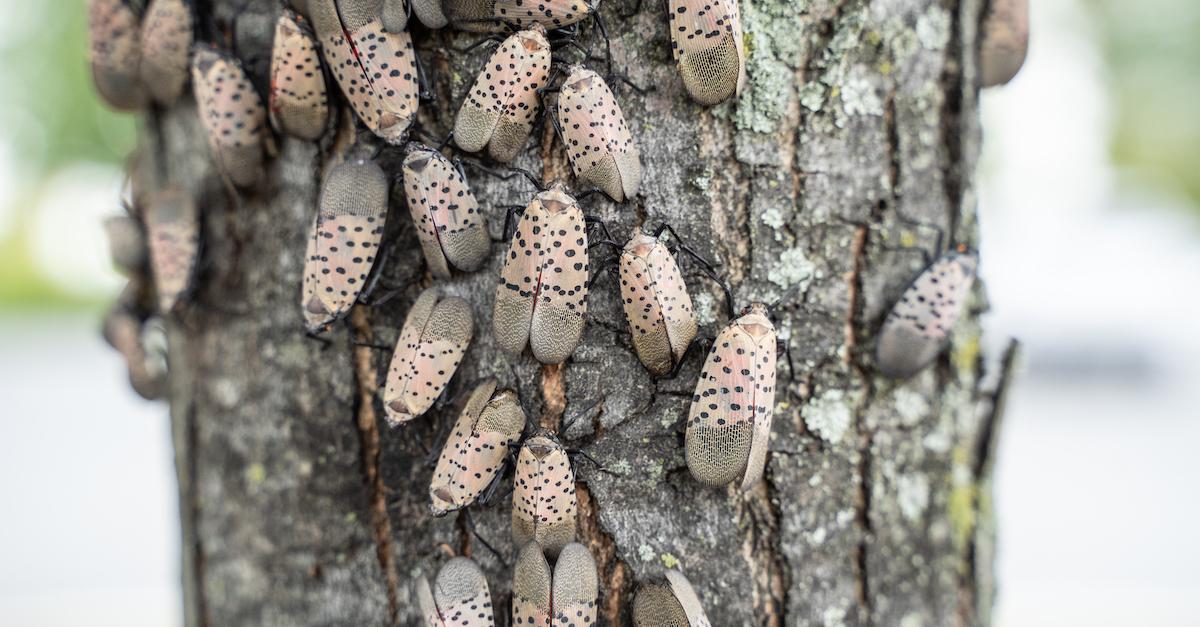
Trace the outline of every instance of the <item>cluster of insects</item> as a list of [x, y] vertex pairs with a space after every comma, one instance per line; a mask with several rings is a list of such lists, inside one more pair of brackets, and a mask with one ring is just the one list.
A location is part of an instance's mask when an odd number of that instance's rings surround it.
[[[216, 167], [234, 188], [252, 188], [262, 179], [271, 129], [302, 140], [316, 141], [330, 129], [333, 81], [358, 120], [385, 144], [403, 148], [402, 189], [433, 285], [422, 292], [408, 311], [392, 354], [381, 398], [387, 423], [396, 428], [423, 415], [445, 394], [477, 331], [471, 304], [442, 290], [436, 281], [482, 269], [493, 253], [485, 215], [456, 159], [444, 154], [451, 139], [461, 153], [479, 153], [503, 168], [523, 151], [543, 108], [557, 129], [581, 192], [575, 195], [563, 182], [544, 187], [505, 220], [507, 244], [493, 299], [491, 331], [497, 347], [514, 358], [528, 352], [542, 364], [560, 364], [571, 358], [585, 327], [595, 247], [609, 246], [618, 264], [621, 297], [635, 353], [653, 377], [676, 376], [691, 348], [709, 345], [685, 422], [684, 454], [693, 478], [706, 485], [751, 488], [763, 477], [774, 409], [779, 344], [769, 305], [755, 301], [735, 314], [732, 292], [711, 263], [685, 245], [667, 224], [656, 230], [635, 226], [626, 242], [614, 241], [606, 225], [586, 215], [579, 200], [597, 191], [620, 203], [637, 195], [643, 173], [636, 142], [606, 77], [580, 63], [562, 65], [555, 46], [575, 45], [580, 20], [599, 17], [584, 0], [309, 0], [306, 17], [284, 6], [276, 23], [269, 92], [264, 102], [237, 57], [213, 45], [194, 41], [193, 8], [187, 0], [151, 0], [140, 16], [125, 0], [90, 0], [92, 67], [97, 90], [112, 107], [134, 111], [152, 102], [169, 107], [182, 96], [189, 81]], [[513, 625], [594, 625], [600, 588], [593, 556], [577, 539], [575, 480], [570, 453], [551, 431], [531, 429], [517, 393], [488, 379], [473, 389], [441, 449], [429, 488], [431, 512], [437, 517], [489, 500], [509, 465], [513, 467], [512, 537], [518, 553], [513, 570]], [[199, 214], [194, 200], [175, 185], [137, 195], [129, 214], [108, 224], [115, 260], [131, 282], [106, 323], [106, 337], [127, 358], [134, 387], [150, 398], [162, 394], [164, 371], [151, 365], [144, 333], [148, 320], [180, 311], [192, 286], [200, 255]], [[379, 273], [392, 177], [374, 159], [358, 156], [331, 165], [322, 183], [307, 245], [299, 303], [306, 332], [321, 335], [349, 313]], [[936, 359], [966, 302], [977, 265], [973, 254], [956, 250], [942, 255], [914, 280], [882, 324], [875, 354], [879, 372], [894, 379], [911, 377]], [[673, 53], [686, 91], [699, 103], [713, 105], [738, 95], [746, 84], [745, 53], [737, 0], [667, 1]], [[458, 109], [451, 136], [438, 147], [413, 141], [423, 81], [409, 28], [413, 17], [425, 27], [505, 34]], [[420, 578], [416, 593], [430, 625], [492, 625], [494, 611], [485, 577], [469, 558], [454, 558], [444, 565], [433, 582]], [[632, 606], [637, 625], [709, 625], [698, 597], [682, 573], [670, 570], [661, 580], [644, 582]], [[730, 319], [711, 340], [703, 338], [678, 258], [682, 252], [725, 289]]]

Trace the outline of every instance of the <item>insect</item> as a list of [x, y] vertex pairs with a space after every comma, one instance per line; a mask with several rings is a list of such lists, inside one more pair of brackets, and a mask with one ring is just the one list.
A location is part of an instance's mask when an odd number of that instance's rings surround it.
[[978, 259], [976, 255], [960, 249], [947, 252], [937, 259], [912, 282], [886, 317], [877, 340], [876, 361], [883, 374], [893, 379], [906, 379], [927, 367], [943, 349], [948, 340], [948, 334], [963, 311], [975, 277]]
[[710, 350], [695, 389], [689, 412], [685, 441], [687, 463], [693, 477], [706, 485], [721, 486], [740, 478], [742, 490], [749, 489], [761, 478], [769, 439], [775, 392], [777, 335], [767, 315], [767, 304], [753, 303], [719, 333]]
[[578, 65], [571, 67], [561, 89], [556, 108], [557, 124], [561, 132], [574, 173], [582, 181], [598, 188], [614, 200], [620, 202], [635, 195], [640, 184], [642, 173], [639, 153], [620, 108], [612, 92], [599, 75], [593, 71]]
[[498, 346], [510, 354], [519, 355], [528, 342], [537, 360], [547, 364], [561, 363], [572, 353], [582, 333], [587, 306], [588, 244], [584, 216], [575, 199], [565, 193], [560, 183], [538, 194], [525, 210], [510, 244], [496, 292], [493, 320], [493, 332]]
[[416, 593], [420, 610], [428, 627], [491, 627], [495, 624], [490, 593], [486, 579], [474, 561], [465, 557], [457, 557], [448, 561], [441, 569], [432, 588], [424, 575], [417, 578]]
[[635, 596], [632, 613], [634, 625], [638, 627], [711, 627], [700, 601], [690, 583], [682, 573], [676, 570], [668, 570], [665, 575], [665, 581], [661, 580], [643, 583]]
[[236, 186], [247, 187], [263, 177], [263, 152], [262, 143], [265, 130], [265, 111], [260, 98], [238, 60], [209, 48], [199, 48], [194, 52], [192, 70], [193, 84], [202, 122], [207, 132], [214, 159], [220, 169]]
[[153, 0], [147, 8], [141, 24], [141, 42], [142, 58], [140, 68], [141, 80], [155, 101], [168, 106], [174, 103], [182, 93], [188, 77], [188, 64], [193, 38], [193, 20], [188, 0]]
[[438, 278], [450, 278], [450, 266], [466, 272], [478, 270], [487, 259], [491, 249], [491, 240], [486, 229], [486, 220], [461, 171], [437, 150], [412, 142], [403, 164], [404, 187], [408, 206], [421, 243], [424, 256], [432, 274]]
[[89, 15], [90, 62], [95, 85], [101, 97], [114, 109], [125, 111], [140, 109], [145, 103], [146, 95], [140, 79], [141, 49], [138, 20], [128, 2], [124, 0], [89, 0]]
[[166, 362], [152, 350], [147, 338], [155, 325], [148, 322], [149, 314], [148, 308], [143, 305], [143, 296], [148, 290], [140, 278], [134, 277], [126, 286], [104, 319], [103, 336], [107, 343], [121, 354], [125, 361], [131, 386], [139, 396], [148, 400], [156, 400], [162, 397], [166, 384]]
[[519, 552], [513, 575], [512, 625], [548, 627], [552, 624], [574, 627], [592, 627], [596, 621], [599, 586], [596, 564], [590, 552], [584, 545], [572, 542], [563, 547], [552, 573], [541, 546], [536, 542], [530, 542]]
[[432, 287], [422, 292], [409, 311], [392, 357], [383, 398], [388, 423], [392, 426], [414, 419], [429, 409], [444, 390], [459, 365], [473, 334], [473, 321], [469, 304], [461, 298], [444, 296], [438, 288]]
[[564, 547], [576, 539], [576, 515], [577, 505], [574, 474], [566, 450], [550, 432], [543, 429], [534, 433], [523, 445], [518, 456], [514, 488], [512, 519], [514, 545], [522, 546], [536, 540], [551, 557], [556, 557]]
[[273, 126], [282, 132], [311, 141], [318, 139], [325, 132], [329, 111], [326, 85], [314, 39], [302, 17], [286, 7], [280, 14], [276, 24], [272, 56], [269, 101], [269, 115]]
[[983, 20], [980, 53], [980, 67], [981, 83], [983, 87], [997, 86], [1009, 82], [1022, 67], [1027, 53], [1029, 32], [1029, 0], [992, 0]]
[[542, 25], [535, 23], [529, 29], [516, 32], [503, 41], [484, 66], [458, 112], [454, 129], [454, 138], [457, 145], [468, 152], [477, 152], [486, 147], [490, 156], [497, 161], [507, 164], [515, 158], [528, 140], [539, 105], [538, 91], [548, 82], [551, 62], [551, 50]]
[[143, 213], [152, 273], [161, 311], [165, 314], [176, 311], [191, 286], [199, 255], [200, 237], [199, 215], [192, 197], [178, 187], [168, 187], [149, 195]]
[[416, 115], [419, 91], [415, 52], [408, 31], [388, 32], [382, 25], [380, 0], [337, 0], [310, 0], [309, 5], [310, 14], [327, 63], [354, 111], [369, 129], [390, 144], [400, 144]]
[[431, 509], [436, 517], [471, 505], [497, 476], [512, 445], [519, 439], [525, 424], [526, 417], [515, 392], [509, 389], [497, 391], [497, 381], [489, 379], [480, 384], [471, 394], [440, 454], [430, 487]]
[[697, 323], [693, 305], [674, 255], [658, 237], [636, 226], [620, 257], [620, 274], [621, 294], [625, 313], [630, 326], [634, 348], [645, 367], [656, 376], [667, 375], [681, 360], [697, 334]]
[[127, 276], [137, 275], [145, 268], [148, 254], [146, 238], [141, 222], [136, 218], [130, 215], [110, 216], [104, 220], [104, 227], [113, 264], [121, 273]]
[[442, 0], [442, 7], [445, 14], [454, 27], [461, 30], [479, 32], [493, 32], [501, 29], [504, 24], [510, 24], [520, 28], [527, 28], [538, 23], [548, 30], [562, 28], [578, 22], [593, 14], [595, 7], [582, 0], [540, 0], [533, 2], [526, 0]]
[[306, 252], [301, 304], [309, 333], [319, 333], [346, 314], [358, 298], [378, 253], [387, 211], [388, 185], [387, 177], [379, 166], [368, 160], [358, 160], [340, 164], [332, 168], [322, 186], [318, 210]]
[[737, 0], [668, 0], [669, 29], [672, 39], [672, 52], [688, 93], [698, 102], [705, 105], [715, 105], [742, 91], [746, 82], [746, 58]]

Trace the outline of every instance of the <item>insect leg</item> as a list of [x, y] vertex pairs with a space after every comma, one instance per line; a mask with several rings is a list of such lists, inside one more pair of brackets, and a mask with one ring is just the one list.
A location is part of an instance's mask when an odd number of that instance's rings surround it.
[[653, 377], [653, 381], [668, 380], [676, 378], [679, 374], [683, 365], [684, 365], [690, 356], [696, 349], [712, 343], [712, 339], [708, 338], [694, 337], [678, 361], [675, 363], [670, 372], [660, 377]]
[[507, 568], [508, 564], [504, 556], [497, 550], [479, 534], [470, 513], [469, 508], [462, 508], [461, 520], [465, 528], [473, 534], [480, 542], [487, 549], [496, 557], [499, 562]]
[[433, 92], [431, 84], [428, 80], [424, 67], [419, 55], [415, 54], [415, 48], [413, 52], [414, 64], [416, 68], [418, 87], [418, 99], [436, 103], [436, 94]]
[[504, 225], [502, 232], [502, 239], [499, 241], [508, 241], [512, 239], [513, 234], [511, 229], [515, 228], [512, 223], [514, 216], [518, 214], [523, 215], [525, 207], [520, 205], [508, 205], [510, 206], [500, 207], [506, 209], [506, 215]]

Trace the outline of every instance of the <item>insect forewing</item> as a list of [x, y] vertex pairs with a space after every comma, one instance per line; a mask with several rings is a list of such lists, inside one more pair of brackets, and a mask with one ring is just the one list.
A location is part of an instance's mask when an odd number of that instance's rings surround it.
[[496, 382], [488, 379], [473, 391], [442, 449], [430, 486], [431, 510], [436, 517], [472, 504], [496, 477], [512, 445], [519, 437], [527, 419], [513, 390], [496, 391]]
[[457, 168], [438, 151], [414, 143], [410, 148], [403, 165], [406, 199], [431, 273], [437, 278], [449, 278], [451, 266], [466, 272], [476, 271], [486, 260], [491, 248], [491, 241], [486, 229], [486, 221], [471, 190]]
[[687, 462], [693, 476], [702, 483], [718, 486], [727, 484], [742, 476], [742, 488], [746, 489], [760, 478], [770, 430], [776, 372], [775, 333], [762, 304], [755, 304], [744, 314], [727, 325], [716, 338], [698, 380], [689, 413], [685, 445]]
[[388, 179], [380, 167], [371, 161], [357, 161], [337, 165], [331, 170], [322, 187], [320, 205], [307, 251], [303, 307], [309, 331], [318, 332], [347, 313], [358, 298], [377, 255], [387, 212]]
[[474, 561], [464, 557], [457, 557], [452, 559], [443, 566], [437, 577], [433, 592], [437, 608], [444, 625], [462, 627], [491, 627], [495, 624], [490, 593], [485, 577]]
[[536, 540], [550, 557], [556, 557], [564, 546], [575, 540], [577, 503], [574, 476], [566, 451], [549, 432], [541, 431], [528, 439], [522, 447], [518, 459], [514, 490], [512, 519], [514, 544], [520, 546]]
[[1029, 32], [1029, 0], [992, 0], [983, 21], [980, 54], [980, 65], [981, 83], [983, 87], [997, 86], [1009, 82], [1022, 67], [1027, 53]]
[[588, 240], [582, 211], [574, 199], [556, 188], [539, 195], [546, 218], [541, 235], [542, 259], [539, 270], [539, 279], [530, 330], [530, 346], [535, 357], [543, 363], [554, 364], [563, 362], [574, 351], [582, 332], [587, 308], [588, 260]]
[[498, 22], [513, 23], [525, 29], [537, 23], [548, 29], [556, 29], [571, 25], [584, 19], [592, 12], [593, 7], [583, 0], [541, 0], [532, 3], [527, 0], [494, 0], [493, 10]]
[[139, 68], [142, 58], [138, 19], [127, 2], [123, 0], [89, 0], [89, 18], [90, 60], [93, 77], [97, 90], [103, 99], [112, 107], [119, 110], [134, 110], [144, 105], [146, 96], [139, 74]]
[[973, 284], [977, 265], [977, 257], [973, 254], [951, 251], [936, 260], [913, 281], [885, 319], [877, 341], [876, 359], [881, 370], [888, 377], [899, 379], [908, 378], [928, 366], [944, 347], [950, 332], [963, 310]]
[[696, 101], [708, 105], [717, 104], [742, 91], [746, 80], [746, 59], [737, 0], [668, 0], [669, 29], [672, 37], [672, 51], [687, 90]]
[[432, 589], [427, 578], [423, 575], [419, 575], [414, 583], [417, 600], [418, 608], [422, 617], [422, 625], [425, 627], [444, 627], [436, 602], [434, 598]]
[[459, 297], [443, 297], [438, 287], [431, 287], [420, 295], [407, 316], [390, 365], [383, 399], [388, 423], [394, 425], [414, 419], [429, 409], [444, 390], [459, 365], [473, 334], [473, 322], [469, 304]]
[[552, 572], [544, 556], [542, 548], [537, 542], [530, 542], [519, 552], [514, 568], [512, 586], [512, 626], [550, 627], [551, 623], [552, 606], [551, 599]]
[[589, 550], [584, 545], [572, 542], [563, 548], [555, 565], [552, 596], [554, 616], [554, 625], [573, 627], [591, 627], [596, 624], [597, 602], [599, 587], [596, 564]]
[[665, 575], [670, 588], [687, 616], [689, 627], [712, 627], [708, 619], [698, 596], [685, 576], [679, 570], [668, 570]]
[[303, 139], [316, 140], [324, 133], [328, 117], [328, 100], [324, 75], [321, 68], [315, 40], [300, 16], [293, 11], [285, 9], [281, 13], [276, 25], [272, 57], [269, 109], [270, 118], [274, 126], [281, 131]]
[[641, 168], [639, 152], [633, 141], [624, 116], [612, 92], [598, 74], [581, 66], [574, 66], [563, 84], [557, 105], [557, 115], [574, 173], [582, 181], [598, 188], [619, 202], [636, 194], [641, 180]]
[[663, 581], [643, 583], [639, 588], [632, 604], [632, 614], [633, 624], [637, 627], [692, 627], [687, 614], [668, 583]]
[[190, 195], [178, 188], [168, 188], [149, 195], [144, 213], [150, 261], [160, 309], [164, 314], [177, 310], [184, 294], [190, 289], [196, 267], [199, 250], [199, 217], [195, 203]]
[[155, 100], [164, 105], [172, 105], [181, 94], [188, 78], [188, 61], [193, 39], [193, 20], [189, 6], [185, 0], [153, 0], [148, 6], [142, 20], [141, 37], [142, 58], [140, 69], [142, 82]]
[[207, 48], [199, 48], [193, 55], [192, 74], [194, 90], [202, 121], [207, 131], [213, 157], [219, 169], [235, 184], [244, 188], [258, 181], [263, 175], [263, 153], [262, 142], [265, 129], [265, 111], [260, 98], [242, 67], [236, 59]]

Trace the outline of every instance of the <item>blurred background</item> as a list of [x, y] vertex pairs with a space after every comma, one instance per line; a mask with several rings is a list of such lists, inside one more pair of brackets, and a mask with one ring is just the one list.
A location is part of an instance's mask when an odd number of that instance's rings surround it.
[[[1002, 430], [996, 481], [1000, 536], [997, 624], [1003, 627], [1054, 625], [1192, 625], [1200, 614], [1200, 543], [1196, 536], [1200, 423], [1200, 212], [1200, 2], [1191, 0], [1032, 0], [1030, 57], [1014, 82], [983, 95], [984, 153], [979, 182], [983, 229], [982, 269], [993, 307], [987, 323], [993, 347], [1014, 335], [1025, 341], [1024, 361]], [[99, 318], [121, 284], [110, 266], [99, 220], [118, 211], [122, 157], [132, 149], [136, 130], [133, 118], [109, 112], [95, 100], [84, 58], [84, 4], [76, 0], [0, 0], [0, 248], [0, 377], [6, 410], [0, 421], [0, 502], [5, 504], [5, 533], [0, 534], [0, 622], [10, 625], [179, 625], [177, 506], [172, 452], [165, 405], [142, 402], [129, 388], [121, 359], [98, 336]]]

